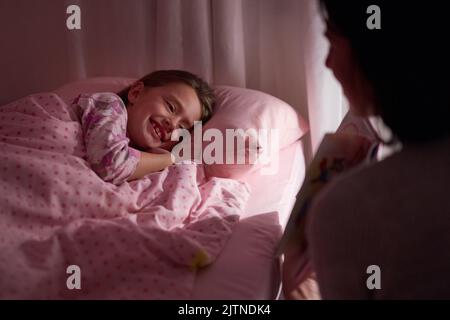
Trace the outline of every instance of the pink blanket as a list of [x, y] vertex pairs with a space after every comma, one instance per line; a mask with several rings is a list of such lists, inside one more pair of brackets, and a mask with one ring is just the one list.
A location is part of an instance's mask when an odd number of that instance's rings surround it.
[[78, 119], [71, 109], [56, 94], [40, 94], [27, 97], [0, 108], [0, 272], [0, 298], [7, 299], [26, 298], [49, 299], [190, 299], [197, 268], [214, 262], [230, 235], [248, 197], [248, 187], [236, 181], [225, 179], [205, 180], [201, 168], [189, 163], [173, 166], [159, 173], [151, 174], [140, 180], [118, 186], [103, 181], [91, 170], [84, 158], [85, 151], [83, 137]]

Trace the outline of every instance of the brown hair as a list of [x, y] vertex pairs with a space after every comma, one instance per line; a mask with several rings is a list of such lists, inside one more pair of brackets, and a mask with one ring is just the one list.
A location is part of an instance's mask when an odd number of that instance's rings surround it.
[[[173, 83], [182, 83], [187, 85], [194, 89], [199, 99], [201, 106], [201, 119], [204, 123], [211, 118], [215, 103], [215, 97], [213, 89], [209, 85], [209, 84], [196, 75], [186, 71], [180, 70], [157, 70], [137, 80], [143, 82], [145, 87], [159, 87]], [[119, 92], [118, 95], [123, 101], [126, 106], [128, 105], [128, 93], [131, 87], [130, 85]]]
[[[384, 0], [320, 0], [321, 13], [329, 26], [341, 34], [348, 40], [355, 55], [355, 60], [362, 72], [369, 81], [375, 92], [375, 105], [384, 122], [402, 143], [414, 143], [430, 141], [450, 136], [450, 127], [447, 122], [450, 117], [450, 97], [449, 93], [450, 81], [448, 75], [450, 71], [449, 48], [442, 36], [447, 30], [447, 12], [442, 1], [423, 1], [419, 4], [406, 4], [402, 1]], [[378, 30], [369, 30], [365, 24], [369, 16], [366, 11], [370, 5], [377, 5], [382, 11], [382, 28]]]

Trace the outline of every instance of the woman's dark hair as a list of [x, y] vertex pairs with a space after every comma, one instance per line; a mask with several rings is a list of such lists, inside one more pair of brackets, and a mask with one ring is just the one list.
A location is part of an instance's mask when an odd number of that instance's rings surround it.
[[[215, 102], [215, 97], [213, 89], [202, 79], [196, 75], [186, 71], [180, 70], [157, 70], [137, 80], [143, 82], [145, 87], [159, 87], [173, 83], [183, 83], [194, 89], [199, 99], [201, 106], [201, 120], [205, 122], [211, 118]], [[118, 95], [123, 101], [126, 106], [128, 105], [128, 93], [131, 87], [130, 85], [119, 92]]]
[[[450, 71], [449, 64], [450, 60], [448, 38], [447, 12], [444, 1], [431, 0], [418, 2], [394, 0], [319, 0], [322, 15], [328, 26], [348, 39], [351, 46], [357, 63], [374, 90], [376, 110], [386, 124], [403, 143], [412, 143], [437, 139], [448, 136], [450, 132]], [[381, 13], [381, 29], [368, 29], [367, 20], [372, 14], [367, 12], [370, 5], [378, 5]]]

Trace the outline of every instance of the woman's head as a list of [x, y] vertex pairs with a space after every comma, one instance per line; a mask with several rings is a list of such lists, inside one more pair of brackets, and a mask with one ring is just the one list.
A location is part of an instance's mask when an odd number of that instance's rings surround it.
[[[405, 143], [431, 140], [449, 135], [450, 129], [448, 123], [450, 103], [449, 87], [450, 83], [449, 52], [444, 36], [448, 28], [446, 24], [446, 12], [442, 2], [432, 0], [421, 3], [387, 0], [320, 0], [322, 12], [327, 28], [325, 35], [330, 42], [330, 48], [326, 63], [341, 84], [354, 112], [360, 115], [379, 115], [401, 141]], [[366, 13], [371, 4], [380, 7], [381, 29], [368, 29], [367, 20], [374, 13]]]
[[170, 140], [173, 130], [180, 128], [190, 130], [195, 121], [206, 121], [211, 117], [215, 101], [213, 90], [204, 80], [189, 72], [178, 70], [161, 70], [150, 73], [130, 86], [118, 93], [127, 107], [128, 118], [127, 129], [128, 136], [134, 146], [143, 150], [150, 148], [160, 147], [168, 149], [175, 143]]

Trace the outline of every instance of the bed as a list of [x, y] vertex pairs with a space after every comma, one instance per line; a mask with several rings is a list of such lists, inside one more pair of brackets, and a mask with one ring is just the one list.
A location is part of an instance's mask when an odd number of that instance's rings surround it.
[[[218, 110], [206, 127], [229, 127], [232, 119], [232, 126], [241, 127], [246, 125], [265, 126], [281, 129], [277, 169], [275, 174], [264, 174], [263, 167], [253, 166], [197, 166], [194, 172], [189, 172], [190, 167], [186, 167], [186, 173], [176, 172], [172, 174], [193, 176], [206, 175], [215, 179], [214, 185], [220, 187], [230, 186], [234, 193], [245, 193], [241, 186], [231, 184], [236, 180], [248, 187], [248, 197], [241, 209], [239, 221], [231, 228], [230, 234], [220, 247], [209, 249], [216, 254], [212, 261], [204, 262], [206, 258], [194, 254], [195, 272], [176, 273], [180, 278], [167, 283], [159, 283], [161, 295], [152, 295], [150, 280], [150, 273], [163, 272], [144, 268], [149, 266], [142, 263], [142, 269], [135, 272], [140, 284], [147, 282], [145, 288], [134, 294], [129, 293], [136, 291], [132, 281], [126, 278], [123, 282], [128, 291], [115, 295], [98, 284], [98, 290], [93, 290], [81, 298], [188, 299], [276, 299], [280, 292], [280, 262], [274, 253], [298, 191], [304, 178], [305, 168], [301, 139], [307, 131], [305, 123], [287, 104], [266, 94], [251, 90], [229, 87], [218, 87], [219, 93]], [[134, 79], [112, 78], [97, 78], [81, 82], [71, 83], [56, 89], [52, 94], [68, 104], [76, 94], [83, 92], [118, 91]], [[25, 287], [13, 287], [14, 281], [8, 283], [0, 283], [0, 287], [9, 285], [9, 289], [0, 298], [20, 298], [34, 297], [21, 292]], [[233, 115], [237, 104], [250, 106], [247, 111], [252, 120], [245, 123], [234, 122]], [[21, 253], [26, 253], [29, 259], [34, 255], [41, 253], [40, 259], [45, 256], [49, 246], [24, 248], [22, 243]], [[236, 219], [223, 216], [217, 227], [226, 229]], [[43, 279], [49, 288], [56, 286], [55, 281], [47, 276], [41, 279], [36, 285], [42, 285]], [[8, 255], [3, 255], [0, 261], [0, 269], [7, 275], [9, 270], [1, 267], [8, 264]], [[80, 298], [70, 292], [55, 296], [64, 299]], [[33, 275], [44, 273], [42, 266], [33, 266]], [[4, 234], [0, 240], [1, 247], [4, 252], [8, 240]], [[169, 241], [175, 241], [170, 233], [166, 231], [159, 239], [166, 237]], [[9, 143], [5, 136], [0, 127], [1, 143]], [[12, 220], [5, 219], [0, 221], [11, 228]], [[42, 295], [36, 294], [38, 298], [56, 298], [50, 294]], [[71, 245], [69, 252], [84, 253]], [[135, 226], [132, 222], [128, 216], [126, 224]], [[69, 272], [57, 276], [66, 279]], [[131, 257], [128, 261], [136, 263], [136, 257]], [[240, 202], [239, 194], [235, 194], [235, 201]], [[216, 218], [204, 214], [211, 221]], [[90, 253], [95, 257], [91, 243]], [[175, 286], [176, 290], [171, 291], [169, 286]], [[188, 232], [199, 231], [193, 227]], [[57, 264], [56, 260], [52, 261], [52, 266]], [[20, 266], [26, 269], [22, 260]], [[244, 116], [241, 122], [249, 119]], [[184, 229], [180, 234], [186, 236]], [[14, 257], [14, 253], [10, 253], [9, 257]], [[32, 214], [24, 213], [27, 217]]]

